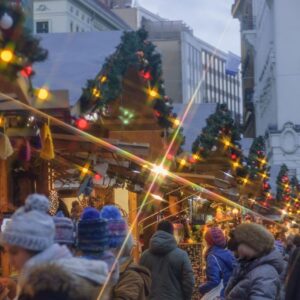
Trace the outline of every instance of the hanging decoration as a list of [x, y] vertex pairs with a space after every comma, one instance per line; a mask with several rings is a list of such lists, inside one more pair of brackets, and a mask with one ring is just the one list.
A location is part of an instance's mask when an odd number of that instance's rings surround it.
[[152, 98], [150, 103], [155, 111], [159, 113], [154, 115], [156, 115], [159, 125], [164, 128], [168, 128], [172, 127], [172, 107], [169, 100], [165, 96], [165, 91], [162, 76], [162, 64], [160, 54], [155, 51], [155, 45], [147, 40], [147, 33], [143, 28], [135, 32], [125, 32], [122, 37], [120, 45], [117, 48], [116, 52], [107, 59], [102, 69], [94, 80], [88, 80], [86, 86], [80, 99], [81, 109], [84, 113], [90, 110], [102, 112], [103, 107], [115, 100], [121, 95], [123, 87], [123, 80], [125, 75], [129, 68], [135, 68], [139, 74], [148, 84], [150, 93], [147, 95]]
[[9, 138], [6, 134], [0, 132], [0, 158], [1, 160], [5, 160], [9, 157], [14, 153], [14, 151]]
[[19, 72], [23, 71], [22, 74], [30, 78], [34, 73], [30, 67], [33, 63], [45, 60], [47, 56], [47, 51], [43, 49], [39, 46], [39, 40], [36, 38], [24, 28], [25, 15], [21, 8], [15, 5], [11, 5], [9, 0], [5, 0], [0, 2], [0, 74], [9, 79], [10, 80], [15, 80], [18, 76]]
[[51, 160], [55, 158], [55, 155], [53, 141], [51, 132], [49, 127], [48, 124], [44, 124], [42, 127], [41, 132], [41, 138], [42, 148], [40, 153], [40, 157], [43, 159], [47, 160]]
[[58, 192], [55, 190], [51, 190], [49, 194], [49, 199], [50, 203], [49, 212], [51, 216], [52, 214], [52, 216], [56, 215], [59, 205], [59, 201]]

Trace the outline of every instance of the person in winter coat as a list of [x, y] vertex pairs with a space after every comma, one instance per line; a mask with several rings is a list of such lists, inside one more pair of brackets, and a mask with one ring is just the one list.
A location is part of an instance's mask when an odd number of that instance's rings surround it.
[[152, 281], [150, 293], [148, 300], [190, 300], [192, 296], [195, 281], [190, 260], [186, 252], [178, 248], [176, 241], [173, 235], [173, 225], [167, 221], [163, 221], [158, 224], [157, 231], [152, 237], [150, 241], [150, 248], [144, 252], [140, 260], [140, 264], [150, 270]]
[[58, 245], [54, 242], [55, 232], [55, 225], [52, 217], [48, 214], [49, 202], [46, 197], [38, 194], [33, 194], [26, 199], [24, 207], [19, 208], [13, 215], [11, 220], [7, 225], [1, 235], [0, 239], [9, 256], [11, 264], [16, 270], [20, 271], [20, 278], [26, 276], [26, 272], [31, 268], [41, 263], [48, 262], [64, 258], [70, 258], [73, 257], [67, 247]]
[[[98, 283], [104, 283], [108, 274], [108, 270], [106, 265], [103, 261], [102, 265], [97, 264], [96, 274], [93, 269], [92, 276], [89, 276], [87, 269], [82, 269], [83, 266], [80, 266], [80, 276], [77, 276], [77, 272], [74, 271], [74, 264], [70, 269], [70, 266], [62, 264], [54, 263], [43, 264], [31, 269], [21, 289], [18, 300], [92, 300], [96, 300], [98, 296], [101, 287]], [[73, 264], [75, 260], [75, 267], [78, 263], [78, 259], [73, 259]], [[95, 285], [95, 273], [98, 278]], [[85, 278], [81, 275], [85, 273]], [[104, 297], [101, 299], [109, 299]]]
[[134, 263], [131, 255], [134, 244], [132, 236], [130, 234], [126, 242], [120, 258], [120, 275], [118, 283], [114, 286], [112, 300], [147, 300], [150, 292], [151, 282], [151, 275], [148, 269], [144, 267]]
[[239, 265], [234, 271], [233, 275], [230, 280], [225, 291], [225, 299], [228, 300], [264, 300], [272, 300], [279, 299], [281, 291], [281, 287], [280, 276], [284, 269], [283, 255], [278, 250], [274, 248], [274, 238], [270, 232], [267, 229], [260, 225], [252, 223], [253, 224], [242, 224], [237, 227], [233, 234], [234, 239], [237, 250], [239, 261]]
[[300, 299], [300, 287], [299, 283], [300, 273], [300, 253], [298, 250], [294, 255], [294, 260], [290, 267], [289, 271], [287, 275], [286, 284], [285, 296], [285, 300], [295, 300]]
[[208, 248], [205, 255], [206, 259], [206, 273], [207, 281], [200, 285], [199, 289], [201, 296], [207, 293], [216, 287], [223, 281], [224, 288], [223, 289], [220, 296], [224, 297], [224, 291], [231, 276], [236, 263], [233, 255], [231, 251], [225, 249], [226, 245], [226, 239], [222, 230], [218, 227], [214, 227], [207, 230], [205, 234], [205, 239]]
[[109, 271], [111, 274], [111, 283], [116, 284], [119, 278], [119, 265], [114, 254], [109, 250], [109, 238], [107, 226], [107, 221], [100, 217], [100, 213], [97, 209], [90, 207], [84, 209], [81, 218], [78, 224], [78, 248], [82, 253], [82, 257], [86, 259], [95, 260], [101, 260], [107, 263]]

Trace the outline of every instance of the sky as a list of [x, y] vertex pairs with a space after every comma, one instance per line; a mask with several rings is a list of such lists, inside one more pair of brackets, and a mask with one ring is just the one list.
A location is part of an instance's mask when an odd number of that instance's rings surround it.
[[231, 13], [231, 7], [235, 0], [137, 0], [138, 4], [154, 13], [158, 13], [162, 17], [172, 20], [182, 20], [194, 30], [194, 35], [208, 43], [226, 52], [231, 51], [239, 55], [240, 55], [240, 32], [238, 20], [232, 18]]

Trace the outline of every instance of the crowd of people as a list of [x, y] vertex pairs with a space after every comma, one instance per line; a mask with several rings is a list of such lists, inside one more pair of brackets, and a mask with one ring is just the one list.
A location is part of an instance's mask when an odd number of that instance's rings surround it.
[[195, 287], [193, 269], [187, 253], [179, 248], [174, 237], [174, 231], [172, 223], [165, 221], [160, 222], [150, 241], [149, 249], [142, 254], [138, 264], [133, 261], [132, 250], [136, 243], [129, 232], [128, 224], [117, 207], [109, 205], [99, 210], [89, 206], [79, 213], [78, 207], [74, 204], [73, 213], [78, 219], [78, 223], [66, 217], [60, 212], [54, 218], [48, 214], [49, 202], [45, 196], [33, 194], [26, 199], [25, 205], [16, 211], [7, 225], [2, 229], [0, 243], [9, 256], [11, 266], [18, 272], [15, 278], [0, 278], [0, 300], [94, 300], [98, 299], [129, 300], [191, 300], [194, 290], [204, 300], [224, 299], [229, 300], [300, 300], [300, 287], [298, 283], [300, 272], [300, 236], [293, 236], [285, 240], [274, 237], [264, 226], [252, 223], [239, 224], [227, 239], [220, 228], [212, 227], [207, 230], [204, 237], [207, 246], [205, 251], [206, 271], [206, 280], [199, 287]]

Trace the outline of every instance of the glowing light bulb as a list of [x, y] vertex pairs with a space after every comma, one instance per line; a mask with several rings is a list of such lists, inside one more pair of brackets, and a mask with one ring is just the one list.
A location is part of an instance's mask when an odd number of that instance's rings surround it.
[[95, 97], [100, 97], [101, 95], [100, 89], [99, 91], [97, 88], [94, 88], [92, 92]]
[[149, 90], [149, 95], [154, 98], [158, 96], [158, 92], [156, 90], [152, 89]]
[[187, 162], [185, 159], [181, 159], [183, 160], [180, 160], [180, 165], [185, 166]]
[[39, 89], [39, 90], [37, 94], [37, 97], [41, 100], [47, 100], [49, 96], [49, 92], [46, 88], [43, 88]]
[[158, 175], [166, 176], [168, 173], [169, 172], [165, 169], [164, 169], [162, 165], [156, 165], [152, 168], [152, 172], [156, 173]]
[[90, 171], [89, 170], [87, 167], [83, 167], [82, 169], [82, 173], [85, 174], [86, 174]]
[[179, 119], [174, 119], [173, 123], [174, 123], [175, 126], [179, 126], [181, 122]]
[[106, 76], [102, 76], [100, 80], [101, 83], [105, 83], [107, 81], [107, 77]]
[[7, 63], [11, 62], [13, 58], [13, 53], [12, 51], [8, 49], [5, 49], [1, 51], [0, 56], [1, 60], [2, 60]]

